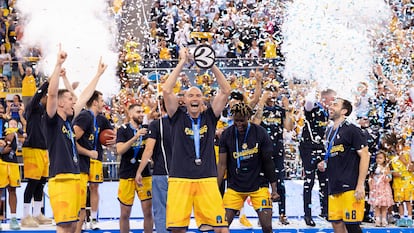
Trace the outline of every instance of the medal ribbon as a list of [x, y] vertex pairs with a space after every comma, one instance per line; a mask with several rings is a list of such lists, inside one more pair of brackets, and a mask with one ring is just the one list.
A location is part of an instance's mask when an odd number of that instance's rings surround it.
[[200, 159], [200, 129], [201, 119], [201, 115], [199, 115], [199, 117], [197, 119], [197, 127], [192, 117], [189, 116], [190, 120], [191, 120], [193, 133], [195, 151], [196, 155], [196, 159]]
[[76, 164], [78, 160], [77, 155], [76, 145], [74, 140], [73, 137], [73, 132], [70, 124], [68, 120], [67, 122], [66, 120], [65, 125], [67, 128], [69, 132], [69, 135], [72, 145], [73, 160]]
[[98, 133], [99, 133], [98, 130], [97, 120], [95, 115], [94, 114], [90, 109], [89, 111], [91, 114], [93, 118], [94, 124], [94, 137], [93, 146], [95, 151], [97, 147], [97, 143]]
[[325, 117], [328, 117], [329, 115], [329, 114], [325, 109], [320, 102], [317, 102], [317, 105], [324, 114]]
[[[235, 128], [235, 133], [236, 139], [235, 141], [236, 145], [237, 161], [237, 168], [240, 169], [240, 159], [241, 161], [239, 152], [238, 137], [238, 131], [236, 126]], [[247, 139], [250, 128], [250, 123], [249, 121], [246, 132], [244, 136], [243, 144], [242, 145], [246, 144], [247, 143]]]
[[[138, 154], [138, 152], [142, 143], [142, 134], [139, 138], [139, 141], [137, 146], [133, 146], [134, 154], [133, 158], [132, 160], [136, 161], [136, 158]], [[133, 129], [134, 133], [134, 137], [135, 136], [137, 132], [137, 128], [136, 130], [130, 123], [130, 127]]]
[[[328, 160], [328, 159], [331, 155], [331, 148], [332, 150], [334, 140], [337, 134], [339, 129], [341, 126], [341, 125], [337, 127], [332, 138], [330, 140], [327, 147], [324, 159], [325, 161]], [[331, 127], [327, 137], [327, 139], [328, 141], [332, 132], [333, 128], [333, 127]]]

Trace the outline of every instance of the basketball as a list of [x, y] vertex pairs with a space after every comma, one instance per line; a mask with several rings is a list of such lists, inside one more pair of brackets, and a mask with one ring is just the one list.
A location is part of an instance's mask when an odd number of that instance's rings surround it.
[[207, 69], [212, 67], [214, 65], [215, 61], [215, 52], [213, 48], [208, 45], [204, 44], [202, 44], [195, 49], [194, 54], [194, 58], [195, 64], [199, 67], [203, 69]]
[[107, 141], [112, 139], [116, 137], [115, 131], [111, 129], [105, 129], [99, 133], [99, 140], [101, 144], [106, 146], [107, 145]]

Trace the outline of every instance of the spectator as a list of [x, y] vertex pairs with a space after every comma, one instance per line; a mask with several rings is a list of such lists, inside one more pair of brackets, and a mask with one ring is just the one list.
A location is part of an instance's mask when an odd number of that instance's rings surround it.
[[[27, 66], [24, 73], [24, 77], [22, 83], [22, 101], [25, 106], [31, 99], [35, 93], [37, 88], [36, 87], [36, 82], [35, 77], [33, 73], [33, 69], [29, 66]], [[18, 66], [22, 69], [21, 70], [20, 72], [23, 74], [23, 69], [21, 65]]]

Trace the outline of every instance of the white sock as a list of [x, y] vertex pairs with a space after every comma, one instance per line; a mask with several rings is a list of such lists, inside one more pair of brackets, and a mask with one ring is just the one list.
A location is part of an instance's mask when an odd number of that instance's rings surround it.
[[32, 209], [31, 203], [24, 203], [23, 208], [23, 218], [25, 218], [31, 215]]
[[34, 203], [33, 212], [33, 216], [36, 217], [40, 215], [41, 215], [41, 209], [43, 205], [42, 201], [35, 201]]
[[10, 216], [11, 219], [16, 218], [16, 213], [11, 213]]
[[97, 211], [91, 211], [91, 218], [96, 220], [97, 218]]

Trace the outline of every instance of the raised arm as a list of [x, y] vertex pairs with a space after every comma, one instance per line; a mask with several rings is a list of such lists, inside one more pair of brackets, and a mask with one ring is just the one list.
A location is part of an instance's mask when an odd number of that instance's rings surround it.
[[262, 81], [263, 75], [257, 68], [255, 74], [256, 81], [254, 94], [252, 99], [248, 103], [251, 108], [254, 109], [254, 108], [258, 102], [260, 98], [260, 96], [262, 92]]
[[59, 50], [55, 67], [50, 79], [48, 90], [48, 99], [46, 109], [47, 113], [49, 117], [53, 117], [56, 114], [58, 105], [58, 97], [59, 81], [59, 77], [62, 66], [67, 57], [67, 53], [63, 51], [62, 52], [61, 45], [59, 45]]
[[184, 66], [187, 62], [188, 56], [188, 52], [187, 48], [180, 48], [180, 55], [179, 53], [180, 58], [179, 62], [175, 68], [168, 77], [164, 84], [162, 88], [163, 90], [163, 94], [166, 108], [167, 112], [170, 117], [174, 115], [179, 105], [177, 97], [173, 91], [173, 89], [176, 84], [177, 79]]
[[262, 96], [258, 103], [256, 114], [254, 116], [252, 120], [252, 122], [256, 124], [260, 124], [262, 120], [263, 113], [263, 109], [266, 101], [268, 98], [270, 94], [269, 91], [264, 91]]
[[102, 62], [102, 56], [99, 61], [98, 68], [97, 72], [93, 79], [89, 82], [88, 86], [83, 90], [78, 99], [74, 107], [74, 117], [79, 113], [86, 104], [88, 100], [92, 95], [102, 74], [103, 74], [107, 67], [107, 65]]
[[212, 71], [215, 76], [220, 88], [220, 89], [217, 94], [214, 98], [211, 107], [212, 105], [212, 109], [214, 112], [216, 117], [220, 116], [220, 115], [227, 103], [228, 98], [231, 92], [231, 87], [229, 83], [227, 81], [224, 75], [216, 65], [212, 66]]
[[73, 97], [75, 102], [77, 102], [77, 98], [78, 99], [75, 93], [74, 94], [74, 90], [68, 79], [66, 75], [66, 69], [64, 68], [62, 68], [60, 73], [60, 77], [62, 78], [65, 88], [71, 93]]

